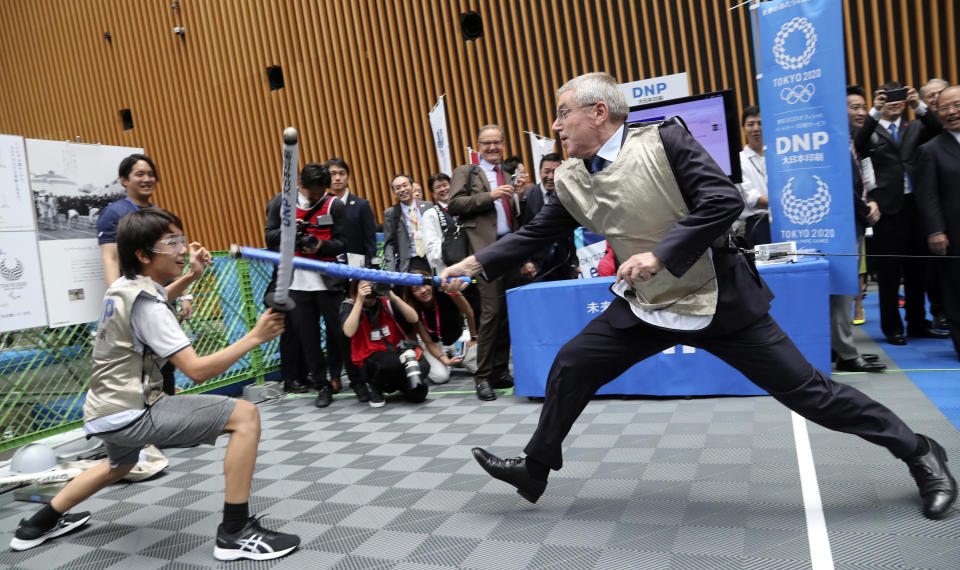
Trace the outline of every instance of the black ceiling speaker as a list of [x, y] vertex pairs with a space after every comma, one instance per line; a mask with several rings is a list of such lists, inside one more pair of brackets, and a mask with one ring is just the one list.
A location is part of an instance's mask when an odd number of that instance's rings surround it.
[[120, 109], [120, 115], [124, 131], [125, 130], [130, 130], [134, 128], [132, 113], [130, 109]]
[[270, 88], [273, 91], [281, 89], [284, 87], [284, 80], [282, 67], [278, 66], [271, 66], [266, 69]]
[[465, 41], [469, 41], [479, 39], [483, 34], [483, 25], [481, 15], [474, 11], [471, 11], [460, 14], [460, 22], [462, 35]]

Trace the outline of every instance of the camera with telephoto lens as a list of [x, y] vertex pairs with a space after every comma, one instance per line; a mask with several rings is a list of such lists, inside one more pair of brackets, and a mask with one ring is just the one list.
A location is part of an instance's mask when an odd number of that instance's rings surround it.
[[[372, 296], [381, 297], [387, 297], [391, 289], [391, 285], [387, 283], [371, 282], [371, 292]], [[367, 265], [367, 269], [372, 269], [381, 270], [383, 261], [381, 257], [372, 257]]]
[[397, 347], [400, 361], [404, 369], [409, 388], [413, 390], [419, 387], [423, 382], [421, 375], [420, 363], [417, 358], [417, 352], [419, 345], [414, 341], [408, 339], [400, 342]]

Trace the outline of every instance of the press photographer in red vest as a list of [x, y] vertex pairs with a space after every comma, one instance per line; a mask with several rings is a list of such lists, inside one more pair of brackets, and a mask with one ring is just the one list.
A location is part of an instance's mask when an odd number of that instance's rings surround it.
[[409, 327], [419, 321], [418, 313], [391, 290], [391, 285], [351, 280], [348, 296], [342, 303], [340, 313], [343, 334], [350, 340], [352, 363], [360, 369], [361, 379], [368, 384], [370, 392], [369, 405], [377, 409], [385, 405], [384, 393], [401, 392], [406, 400], [413, 403], [424, 402], [428, 392], [427, 380], [430, 368], [418, 343], [405, 334], [403, 326]]
[[[311, 380], [318, 393], [315, 406], [326, 407], [332, 402], [332, 394], [339, 391], [343, 359], [343, 340], [337, 329], [339, 322], [338, 308], [343, 295], [344, 279], [295, 268], [289, 294], [297, 307], [288, 315], [286, 332], [280, 337], [281, 369], [285, 391], [301, 393], [308, 391]], [[309, 163], [301, 171], [296, 215], [297, 226], [296, 256], [326, 261], [336, 261], [345, 250], [342, 227], [342, 203], [326, 191], [331, 185], [331, 177], [326, 167], [319, 163]], [[277, 194], [266, 207], [265, 241], [268, 249], [279, 251], [281, 228], [281, 195]], [[319, 320], [322, 315], [326, 332], [326, 355], [323, 350]]]

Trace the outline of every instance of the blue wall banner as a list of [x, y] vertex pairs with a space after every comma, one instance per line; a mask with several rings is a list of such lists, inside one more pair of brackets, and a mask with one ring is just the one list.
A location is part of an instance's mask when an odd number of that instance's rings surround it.
[[[857, 251], [854, 221], [851, 158], [845, 88], [846, 84], [842, 3], [835, 0], [775, 0], [756, 4], [753, 10], [758, 32], [757, 67], [761, 72], [758, 80], [763, 126], [773, 242], [795, 241], [798, 247], [829, 253], [851, 254]], [[857, 257], [830, 257], [830, 294], [853, 294], [858, 292]]]

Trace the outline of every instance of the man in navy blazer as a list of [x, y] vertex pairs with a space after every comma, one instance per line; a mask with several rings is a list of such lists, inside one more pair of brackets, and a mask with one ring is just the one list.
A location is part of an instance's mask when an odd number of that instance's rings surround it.
[[[530, 224], [447, 269], [441, 277], [484, 274], [493, 279], [523, 258], [580, 223], [592, 231], [605, 234], [623, 261], [617, 273], [617, 299], [558, 352], [548, 376], [545, 400], [538, 425], [522, 457], [502, 459], [478, 447], [472, 453], [487, 473], [516, 487], [521, 496], [534, 503], [546, 488], [548, 471], [562, 468], [562, 442], [596, 391], [638, 362], [676, 344], [699, 347], [726, 361], [793, 411], [827, 428], [857, 435], [883, 447], [907, 463], [918, 485], [927, 518], [943, 518], [956, 499], [956, 484], [947, 467], [945, 450], [931, 438], [914, 433], [892, 411], [852, 387], [834, 381], [812, 366], [767, 312], [772, 295], [751, 262], [727, 244], [730, 227], [744, 206], [739, 192], [703, 148], [676, 119], [634, 130], [625, 128], [628, 107], [615, 79], [606, 73], [591, 73], [572, 79], [558, 90], [558, 107], [553, 127], [570, 157], [556, 173], [559, 203], [547, 204]], [[660, 306], [646, 302], [660, 288], [679, 297]], [[684, 274], [705, 271], [714, 276], [701, 283]], [[664, 225], [663, 211], [676, 221]], [[451, 289], [463, 288], [460, 281], [447, 285]], [[691, 299], [707, 299], [706, 304], [691, 304]]]
[[[542, 251], [534, 255], [532, 259], [534, 264], [538, 281], [555, 281], [576, 278], [576, 267], [578, 263], [575, 249], [573, 232], [569, 232], [561, 239], [552, 243]], [[542, 157], [539, 165], [540, 183], [525, 191], [525, 201], [522, 222], [526, 223], [534, 219], [546, 203], [557, 201], [554, 182], [554, 172], [563, 161], [561, 155], [557, 153], [549, 153]]]
[[344, 206], [341, 210], [341, 216], [343, 220], [343, 233], [342, 237], [345, 241], [346, 252], [364, 256], [363, 266], [367, 266], [372, 258], [376, 256], [377, 251], [375, 221], [369, 201], [351, 192], [349, 188], [350, 170], [344, 159], [335, 157], [328, 160], [325, 164], [331, 177], [331, 185], [329, 191], [337, 197]]

